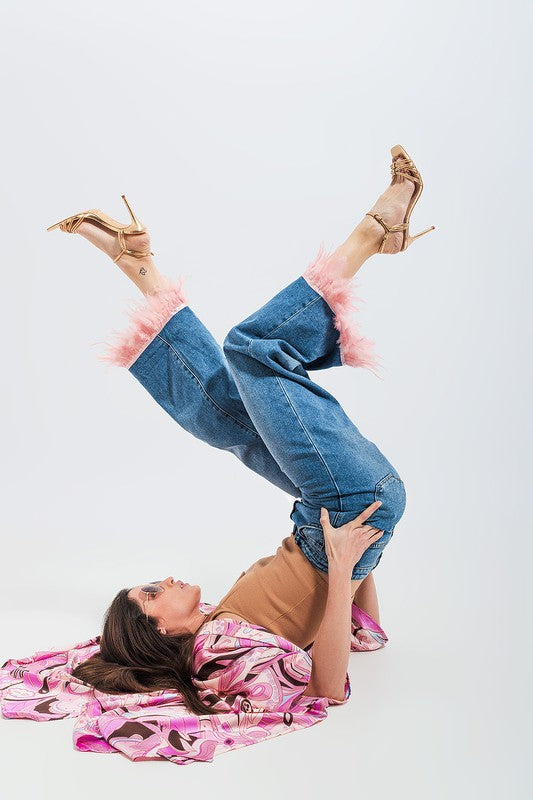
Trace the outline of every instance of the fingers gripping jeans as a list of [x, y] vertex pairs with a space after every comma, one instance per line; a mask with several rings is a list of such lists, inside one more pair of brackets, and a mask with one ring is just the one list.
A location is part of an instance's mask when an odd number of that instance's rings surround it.
[[[189, 306], [182, 302], [129, 365], [129, 370], [181, 427], [212, 446], [233, 452], [244, 464], [296, 499], [290, 516], [296, 542], [313, 565], [326, 573], [328, 567], [319, 509], [325, 505], [335, 528], [351, 520], [376, 499], [383, 503], [367, 522], [385, 531], [365, 552], [352, 571], [352, 579], [362, 579], [377, 566], [407, 503], [404, 485], [397, 472], [373, 442], [365, 438], [332, 395], [310, 379], [308, 372], [349, 363], [339, 342], [333, 303], [329, 304], [317, 289], [301, 275], [254, 313], [228, 331], [222, 349]], [[119, 363], [117, 348], [104, 359]]]

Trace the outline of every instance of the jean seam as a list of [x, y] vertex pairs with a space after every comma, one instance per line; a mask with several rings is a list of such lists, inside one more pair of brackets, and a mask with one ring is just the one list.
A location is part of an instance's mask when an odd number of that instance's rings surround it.
[[375, 491], [376, 493], [387, 483], [392, 479], [398, 480], [395, 475], [391, 472], [389, 472], [377, 482], [375, 486]]
[[338, 501], [339, 505], [342, 506], [342, 497], [333, 475], [320, 451], [316, 445], [309, 432], [303, 423], [282, 384], [278, 375], [274, 375], [285, 397], [297, 420], [310, 442], [330, 477], [337, 493]]
[[166, 344], [180, 362], [198, 384], [200, 387], [204, 395], [215, 408], [226, 417], [245, 430], [253, 434], [259, 439], [261, 438], [257, 430], [250, 428], [234, 417], [228, 412], [216, 403], [216, 402], [209, 394], [199, 378], [193, 370], [188, 365], [173, 346], [173, 345], [161, 336], [161, 334], [157, 334], [157, 337]]
[[282, 327], [288, 322], [308, 308], [322, 299], [320, 296], [311, 300], [311, 301], [301, 308], [292, 313], [288, 318], [284, 320], [275, 327], [262, 336], [257, 338], [261, 340], [266, 338], [277, 331]]

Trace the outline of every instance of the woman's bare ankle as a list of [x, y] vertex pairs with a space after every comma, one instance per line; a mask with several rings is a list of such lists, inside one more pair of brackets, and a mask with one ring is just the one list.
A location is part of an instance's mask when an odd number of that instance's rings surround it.
[[345, 266], [342, 272], [342, 277], [352, 278], [366, 261], [370, 257], [378, 252], [380, 239], [379, 233], [372, 224], [373, 220], [366, 216], [357, 226], [344, 243], [339, 246], [335, 251], [335, 255], [347, 258]]
[[[141, 259], [136, 259], [133, 257], [122, 256], [117, 263], [121, 270], [126, 274], [145, 296], [151, 295], [155, 293], [165, 285], [166, 279], [158, 270], [154, 262], [152, 257], [145, 257]], [[127, 263], [121, 263], [127, 258], [131, 260]]]

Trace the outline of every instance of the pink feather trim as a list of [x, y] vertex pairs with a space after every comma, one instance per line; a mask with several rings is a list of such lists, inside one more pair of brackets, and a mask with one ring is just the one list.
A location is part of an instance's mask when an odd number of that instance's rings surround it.
[[138, 357], [153, 340], [172, 316], [188, 304], [182, 285], [183, 281], [181, 276], [176, 284], [166, 276], [162, 276], [163, 280], [153, 293], [146, 296], [127, 310], [132, 324], [123, 332], [113, 332], [116, 341], [107, 344], [107, 349], [103, 354], [98, 355], [98, 359], [115, 365], [127, 368], [131, 367]]
[[342, 364], [350, 366], [369, 368], [377, 377], [382, 377], [375, 371], [381, 367], [380, 358], [374, 351], [375, 342], [360, 335], [357, 322], [351, 315], [360, 301], [352, 292], [356, 285], [353, 278], [344, 277], [341, 273], [347, 257], [328, 253], [321, 243], [317, 257], [307, 268], [302, 275], [307, 282], [327, 303], [334, 314], [334, 325], [340, 335], [338, 341]]

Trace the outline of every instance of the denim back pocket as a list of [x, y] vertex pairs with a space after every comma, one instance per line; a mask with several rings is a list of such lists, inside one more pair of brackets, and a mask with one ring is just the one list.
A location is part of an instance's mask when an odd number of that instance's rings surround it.
[[328, 572], [328, 560], [325, 545], [323, 532], [321, 526], [309, 525], [305, 524], [298, 527], [294, 533], [294, 536], [297, 544], [313, 566], [325, 572]]

